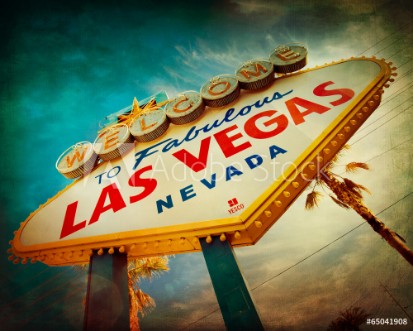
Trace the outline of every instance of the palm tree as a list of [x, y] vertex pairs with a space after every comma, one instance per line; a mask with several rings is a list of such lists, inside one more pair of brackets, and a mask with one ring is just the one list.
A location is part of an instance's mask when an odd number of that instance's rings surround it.
[[[332, 200], [341, 207], [348, 209], [351, 208], [356, 212], [380, 235], [386, 240], [388, 244], [398, 251], [412, 266], [413, 264], [413, 252], [407, 246], [404, 239], [398, 234], [390, 229], [381, 221], [374, 214], [364, 203], [362, 193], [369, 192], [367, 188], [335, 173], [331, 170], [341, 154], [337, 154], [318, 174], [314, 180], [314, 185], [312, 190], [307, 196], [305, 208], [310, 209], [318, 205], [318, 202], [322, 194], [314, 189], [319, 186], [327, 188], [334, 194], [329, 194]], [[345, 166], [347, 172], [354, 172], [360, 169], [368, 170], [369, 166], [365, 163], [355, 162], [351, 162]], [[344, 149], [348, 148], [346, 145]]]
[[360, 330], [359, 326], [366, 322], [368, 315], [362, 308], [358, 307], [351, 307], [342, 312], [340, 312], [340, 316], [330, 323], [329, 327], [328, 327], [327, 331], [358, 331]]
[[128, 260], [128, 282], [130, 306], [129, 308], [130, 322], [130, 327], [131, 331], [140, 331], [138, 313], [140, 312], [142, 316], [151, 311], [155, 306], [155, 301], [147, 294], [142, 291], [139, 287], [139, 283], [142, 278], [146, 278], [150, 279], [161, 274], [161, 273], [169, 270], [167, 257], [159, 256], [155, 257], [151, 257]]
[[[144, 278], [151, 279], [169, 270], [168, 263], [168, 257], [164, 256], [158, 256], [154, 257], [128, 259], [128, 281], [129, 301], [130, 331], [140, 331], [138, 315], [139, 311], [142, 317], [147, 313], [149, 313], [156, 306], [155, 302], [151, 296], [143, 292], [138, 286], [141, 279]], [[75, 270], [86, 271], [90, 264], [80, 264], [72, 266]], [[83, 304], [87, 303], [84, 298]]]

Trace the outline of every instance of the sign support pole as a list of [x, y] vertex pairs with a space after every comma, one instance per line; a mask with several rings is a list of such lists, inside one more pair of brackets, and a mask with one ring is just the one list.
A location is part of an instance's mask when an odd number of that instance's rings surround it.
[[220, 241], [218, 237], [214, 237], [212, 243], [207, 243], [205, 238], [200, 238], [201, 247], [221, 311], [227, 330], [230, 331], [250, 330], [259, 331], [264, 330], [262, 323], [240, 269], [232, 247], [228, 241]]
[[129, 308], [128, 279], [127, 272], [127, 255], [117, 252], [110, 254], [106, 252], [99, 256], [95, 251], [90, 259], [89, 271], [84, 321], [84, 331], [107, 331], [111, 330], [130, 331]]

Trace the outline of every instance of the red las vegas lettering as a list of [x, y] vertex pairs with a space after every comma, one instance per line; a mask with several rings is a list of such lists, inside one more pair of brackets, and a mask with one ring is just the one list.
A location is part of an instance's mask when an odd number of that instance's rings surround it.
[[[112, 183], [102, 189], [94, 210], [89, 221], [85, 220], [80, 221], [76, 221], [76, 214], [79, 202], [76, 201], [68, 205], [66, 211], [60, 236], [60, 239], [64, 238], [94, 223], [98, 222], [102, 214], [109, 212], [115, 213], [126, 207], [127, 205], [116, 183]], [[129, 179], [128, 184], [133, 187], [139, 187], [143, 189], [139, 194], [130, 197], [129, 201], [131, 204], [139, 201], [150, 195], [155, 189], [157, 185], [156, 179], [142, 177], [141, 175], [149, 171], [152, 171], [152, 166], [150, 165], [136, 171]]]

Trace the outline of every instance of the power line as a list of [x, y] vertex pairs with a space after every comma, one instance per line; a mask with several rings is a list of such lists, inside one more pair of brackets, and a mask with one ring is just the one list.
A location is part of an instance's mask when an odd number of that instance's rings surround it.
[[[385, 101], [380, 104], [380, 108], [384, 107], [383, 106], [402, 94], [410, 89], [411, 85], [413, 85], [413, 82], [410, 82], [397, 90], [388, 96]], [[397, 106], [388, 111], [373, 122], [368, 124], [369, 125], [364, 126], [359, 130], [356, 132], [358, 133], [364, 130], [385, 116], [386, 116], [391, 112], [412, 98], [413, 97], [409, 97], [409, 98]], [[409, 72], [413, 71], [413, 69], [409, 70], [409, 71], [399, 78], [400, 79], [406, 76]]]
[[371, 158], [365, 161], [366, 163], [372, 161], [372, 160], [377, 158], [395, 149], [412, 140], [413, 138], [410, 138], [406, 140], [387, 150], [379, 154], [378, 154]]
[[68, 270], [65, 270], [58, 273], [51, 277], [47, 280], [35, 287], [31, 289], [27, 292], [14, 299], [13, 301], [7, 303], [0, 306], [0, 309], [5, 308], [3, 307], [9, 306], [19, 301], [19, 300], [23, 300], [25, 301], [24, 297], [28, 295], [30, 294], [28, 293], [33, 293], [36, 289], [40, 288], [46, 284], [50, 282], [56, 278], [68, 272]]
[[403, 78], [407, 76], [407, 75], [412, 73], [413, 69], [411, 69], [409, 70], [403, 74], [403, 75], [398, 78], [399, 81]]
[[391, 55], [387, 57], [388, 60], [394, 58], [392, 57], [400, 53], [400, 50], [397, 51]]
[[[37, 303], [47, 297], [56, 292], [62, 288], [68, 286], [68, 283], [64, 280], [63, 280], [61, 285], [53, 287], [48, 291], [44, 293], [29, 304], [32, 306], [36, 306]], [[43, 307], [40, 311], [36, 311], [29, 316], [31, 316], [36, 315], [47, 310], [60, 300], [55, 300], [45, 307]], [[62, 274], [63, 272], [61, 272], [35, 288], [35, 289], [48, 283], [53, 279]], [[23, 295], [18, 298], [9, 303], [2, 306], [1, 308], [11, 305], [19, 301]], [[18, 311], [13, 311], [13, 315], [16, 315], [21, 316], [22, 314], [23, 313]], [[66, 297], [70, 297], [75, 294], [80, 293], [76, 290], [73, 290], [71, 295], [70, 295]], [[28, 322], [31, 318], [32, 317], [28, 317], [24, 323], [24, 324]], [[5, 318], [10, 319], [10, 315], [6, 315], [8, 316], [4, 316]], [[25, 309], [27, 307], [22, 305], [21, 309]], [[33, 288], [30, 292], [34, 292]], [[28, 293], [24, 294], [24, 295], [28, 296]], [[67, 270], [63, 273], [67, 273], [68, 270]], [[83, 285], [82, 288], [84, 288]]]
[[[413, 83], [413, 82], [410, 82], [397, 90], [390, 95], [384, 102], [380, 104], [380, 108], [381, 108], [386, 104], [391, 101], [395, 98], [399, 96], [403, 93], [409, 90], [409, 89]], [[402, 105], [412, 98], [411, 96], [410, 98], [406, 100], [402, 103], [395, 107], [378, 118], [373, 122], [363, 127], [359, 130], [356, 132], [358, 133], [362, 132], [364, 130], [368, 127], [380, 120], [382, 118], [388, 115], [388, 114]], [[375, 128], [371, 131], [354, 142], [353, 141], [352, 145], [358, 142], [366, 137], [370, 134], [375, 131], [379, 128], [383, 126], [390, 121], [407, 110], [407, 108], [402, 111], [379, 126]], [[403, 76], [398, 77], [398, 82], [399, 81], [413, 71], [413, 69], [410, 69], [402, 75]], [[403, 63], [403, 65], [404, 65], [412, 60], [410, 58], [409, 60]]]
[[[31, 316], [35, 315], [42, 316], [42, 313], [48, 310], [52, 307], [54, 306], [56, 301], [53, 301], [48, 305], [40, 310], [41, 311], [36, 311], [36, 312], [30, 315], [22, 322], [21, 321], [20, 326], [21, 328], [30, 321], [33, 320], [33, 317]], [[66, 296], [66, 299], [72, 297], [77, 294], [81, 292], [78, 291], [84, 289], [84, 286], [76, 288], [70, 293], [70, 294]], [[67, 284], [63, 284], [63, 285], [58, 288], [63, 287], [63, 286]]]
[[[366, 223], [362, 223], [336, 239], [330, 243], [326, 245], [310, 255], [301, 260], [296, 263], [272, 278], [272, 279], [290, 270], [301, 263], [308, 259], [317, 254], [325, 248], [326, 248], [342, 238], [343, 238], [348, 234], [354, 231], [362, 225]], [[398, 30], [387, 36], [371, 46], [361, 53], [360, 55], [364, 53], [370, 49], [378, 45], [398, 32], [405, 28], [408, 24], [405, 25]], [[397, 114], [397, 115], [387, 121], [367, 134], [355, 142], [357, 142], [364, 138], [371, 133], [390, 121], [395, 117], [401, 114]], [[219, 310], [218, 308], [207, 315], [196, 321], [195, 323], [199, 321]], [[392, 43], [383, 49], [379, 50], [376, 54], [386, 49], [395, 43], [394, 40]], [[55, 276], [51, 277], [48, 281], [37, 287], [40, 287], [49, 282], [57, 276], [56, 274]], [[58, 286], [60, 287], [55, 288], [50, 292], [54, 292], [62, 286]], [[376, 215], [378, 215], [382, 212], [391, 207], [388, 207]], [[261, 285], [257, 285], [252, 291], [256, 289]], [[46, 307], [47, 310], [53, 303]], [[405, 77], [409, 72], [405, 74], [401, 78]], [[14, 302], [19, 301], [19, 297], [17, 300], [12, 301]], [[409, 62], [410, 61], [406, 61], [403, 65]], [[194, 324], [192, 322], [188, 327]], [[406, 197], [412, 193], [411, 191]], [[376, 122], [371, 123], [370, 125]], [[396, 147], [389, 150], [396, 148]], [[33, 291], [34, 289], [30, 290]], [[44, 311], [45, 309], [41, 310]], [[402, 111], [403, 112], [406, 110]], [[374, 156], [377, 157], [379, 156]]]
[[359, 54], [358, 56], [362, 55], [368, 51], [369, 50], [381, 43], [383, 41], [391, 37], [400, 31], [404, 30], [410, 23], [408, 23], [404, 25], [399, 29], [388, 35], [374, 44], [369, 47]]
[[[315, 255], [324, 249], [328, 247], [357, 229], [367, 223], [363, 222], [342, 235], [326, 245], [322, 247], [318, 250], [307, 256], [293, 265], [285, 269], [278, 274], [251, 289], [253, 291], [271, 280], [283, 274], [298, 265]], [[218, 311], [221, 308], [217, 308], [193, 322], [188, 325], [180, 330], [184, 330], [197, 323], [207, 317]], [[407, 140], [378, 155], [375, 156], [364, 162], [368, 162], [384, 154], [393, 150], [409, 141], [413, 139], [411, 138]], [[409, 196], [412, 192], [395, 202], [387, 207], [383, 209], [375, 215], [379, 215], [396, 204]]]
[[409, 107], [407, 107], [399, 113], [394, 116], [387, 121], [380, 125], [375, 128], [363, 136], [358, 139], [359, 140], [354, 141], [351, 145], [353, 145], [355, 144], [369, 135], [378, 129], [386, 124], [390, 121], [402, 114], [407, 110], [411, 108]]
[[395, 303], [409, 318], [413, 323], [413, 318], [405, 309], [396, 299], [391, 293], [388, 289], [384, 284], [380, 283], [380, 284], [384, 289], [386, 293], [390, 296]]
[[402, 36], [398, 38], [393, 40], [390, 44], [383, 48], [375, 52], [377, 54], [387, 49], [393, 45], [397, 43], [398, 43], [399, 40], [404, 39], [404, 36]]
[[408, 60], [401, 64], [396, 67], [399, 69], [408, 63], [412, 61], [412, 60], [410, 57]]
[[400, 37], [397, 39], [393, 40], [390, 44], [383, 48], [375, 52], [375, 54], [377, 54], [387, 49], [398, 42], [400, 40], [404, 38], [405, 37]]
[[295, 267], [304, 262], [313, 256], [319, 253], [323, 250], [346, 236], [356, 230], [367, 223], [364, 223], [364, 222], [354, 227], [342, 235], [338, 237], [335, 239], [314, 252], [300, 260], [294, 264], [288, 267], [277, 274], [268, 279], [251, 289], [251, 291], [253, 291], [269, 282], [290, 270]]
[[[18, 288], [21, 288], [23, 284], [26, 284], [33, 281], [34, 279], [38, 277], [44, 273], [51, 270], [49, 269], [51, 268], [46, 268], [36, 274], [32, 275], [33, 276], [23, 279], [25, 280], [19, 281], [18, 281], [16, 285], [9, 288], [7, 289], [11, 292], [16, 292], [14, 291]], [[26, 267], [30, 268], [27, 264]], [[24, 273], [25, 271], [26, 270], [21, 271]], [[0, 308], [4, 306], [2, 305], [1, 305]], [[13, 277], [8, 277], [11, 278], [15, 278]], [[40, 284], [39, 286], [41, 286]]]
[[[362, 162], [367, 163], [368, 163], [373, 160], [395, 149], [412, 140], [413, 138], [410, 138], [406, 140], [387, 150], [379, 154], [377, 154], [369, 159]], [[334, 166], [337, 167], [345, 167], [345, 164], [338, 164]], [[339, 173], [341, 174], [340, 175], [344, 174], [347, 171], [343, 171]]]
[[[251, 289], [253, 291], [292, 269], [297, 266], [304, 262], [315, 255], [337, 242], [367, 223], [363, 222], [356, 226], [337, 238], [323, 246], [319, 249], [290, 266], [283, 270], [277, 274], [267, 279]], [[400, 202], [405, 199], [413, 193], [412, 191], [383, 209], [375, 215], [377, 216], [394, 206]], [[197, 323], [203, 319], [211, 315], [219, 310], [219, 308], [214, 310], [191, 323], [181, 330], [184, 330]]]
[[[377, 118], [372, 122], [367, 125], [362, 127], [361, 129], [356, 132], [359, 133], [363, 131], [367, 128], [369, 127], [380, 120], [384, 117], [388, 115], [392, 112], [400, 107], [400, 106], [409, 101], [412, 99], [413, 99], [413, 95], [406, 100], [393, 108], [389, 111], [388, 111], [384, 114], [381, 116]], [[386, 123], [388, 122], [387, 120]]]
[[396, 91], [388, 96], [383, 102], [380, 106], [381, 107], [407, 91], [409, 91], [409, 90], [413, 84], [413, 82], [411, 82], [407, 84], [400, 88]]

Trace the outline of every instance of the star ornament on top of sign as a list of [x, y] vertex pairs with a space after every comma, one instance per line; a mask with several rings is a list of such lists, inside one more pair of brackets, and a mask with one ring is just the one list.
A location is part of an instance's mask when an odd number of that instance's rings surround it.
[[57, 161], [56, 167], [66, 178], [78, 178], [74, 182], [32, 213], [16, 232], [9, 251], [11, 260], [15, 262], [39, 261], [51, 265], [65, 265], [88, 262], [93, 250], [102, 255], [103, 250], [124, 252], [133, 257], [201, 251], [199, 238], [206, 238], [209, 243], [212, 236], [219, 236], [221, 240], [228, 240], [232, 246], [254, 245], [283, 214], [317, 174], [334, 156], [378, 106], [384, 89], [396, 74], [390, 63], [374, 58], [351, 58], [311, 69], [301, 70], [307, 64], [307, 50], [303, 45], [292, 44], [277, 47], [267, 59], [250, 60], [242, 64], [234, 74], [216, 76], [204, 83], [199, 91], [185, 91], [169, 100], [164, 92], [141, 101], [142, 108], [135, 99], [132, 105], [108, 117], [110, 121], [98, 133], [94, 142], [81, 142], [66, 150]]

